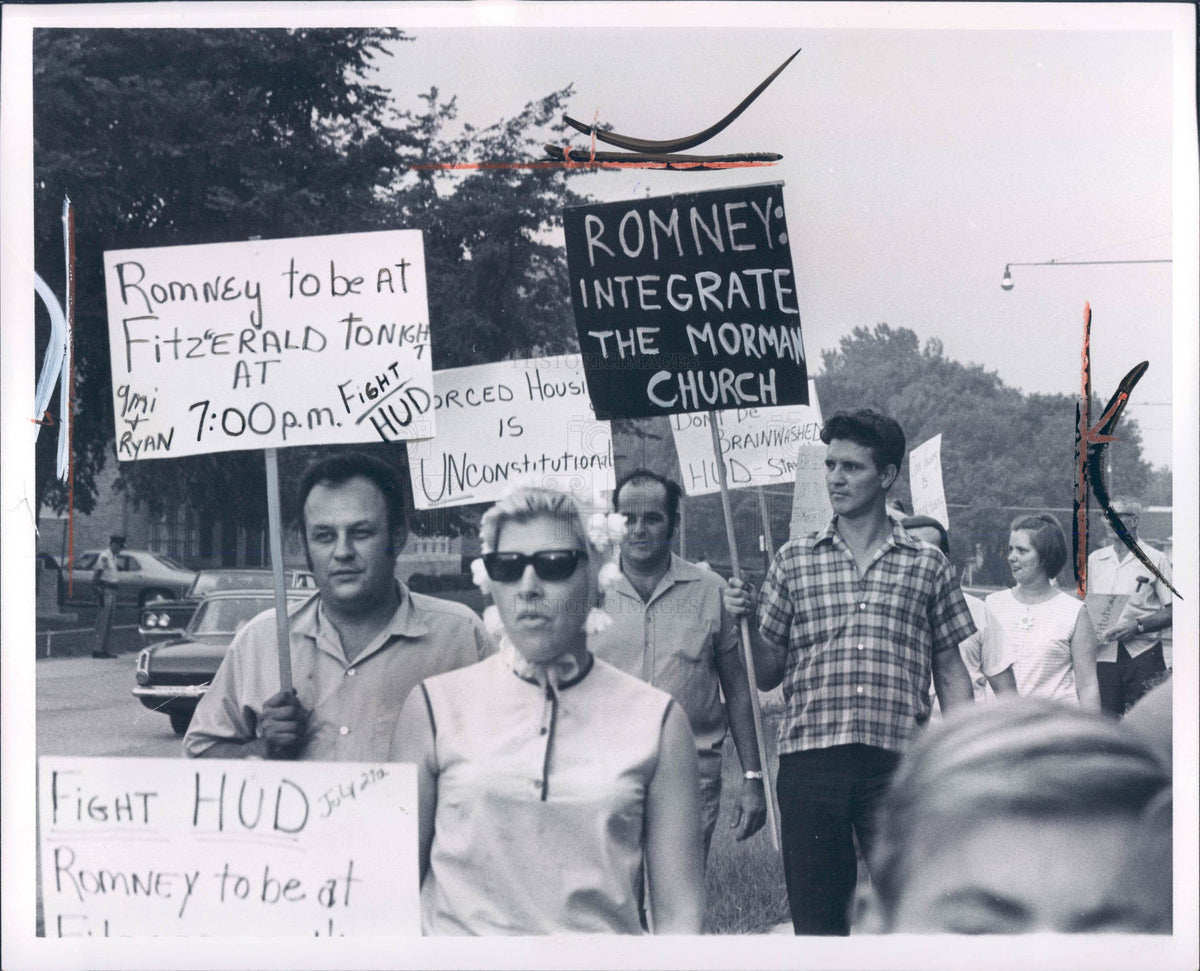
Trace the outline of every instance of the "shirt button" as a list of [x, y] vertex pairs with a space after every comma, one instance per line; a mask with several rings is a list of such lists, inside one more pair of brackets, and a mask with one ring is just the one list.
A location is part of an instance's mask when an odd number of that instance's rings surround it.
[[[343, 725], [339, 729], [339, 734], [343, 736], [347, 735], [350, 730], [348, 726]], [[861, 687], [859, 690], [861, 691]]]
[[868, 605], [864, 602], [860, 602], [859, 607], [860, 610], [865, 610], [867, 606]]
[[862, 694], [864, 690], [863, 685], [862, 687], [861, 685], [856, 687], [856, 693], [861, 694]]
[[861, 644], [857, 644], [857, 650], [862, 651], [865, 649], [865, 645]]
[[350, 668], [346, 670], [346, 676], [351, 677], [356, 676], [356, 668]]

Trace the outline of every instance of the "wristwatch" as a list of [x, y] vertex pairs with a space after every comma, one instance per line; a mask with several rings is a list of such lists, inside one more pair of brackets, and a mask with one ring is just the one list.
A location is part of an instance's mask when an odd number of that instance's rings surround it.
[[755, 780], [762, 781], [764, 777], [764, 773], [760, 770], [745, 770], [742, 777], [746, 780]]

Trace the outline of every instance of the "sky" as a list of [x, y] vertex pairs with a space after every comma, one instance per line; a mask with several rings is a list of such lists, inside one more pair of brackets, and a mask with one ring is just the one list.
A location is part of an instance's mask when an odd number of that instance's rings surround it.
[[717, 173], [673, 173], [645, 170], [593, 174], [575, 186], [603, 201], [764, 181], [782, 181], [810, 367], [855, 327], [885, 322], [942, 341], [949, 358], [983, 365], [1025, 392], [1079, 394], [1083, 304], [1092, 304], [1092, 388], [1105, 400], [1131, 366], [1145, 359], [1151, 366], [1126, 411], [1141, 427], [1147, 460], [1171, 464], [1171, 264], [1013, 268], [1013, 290], [999, 287], [1006, 262], [1172, 258], [1172, 56], [1170, 34], [1153, 31], [714, 29], [498, 29], [489, 32], [413, 27], [376, 76], [405, 108], [421, 108], [417, 94], [433, 86], [457, 99], [460, 121], [479, 126], [517, 113], [528, 102], [571, 84], [570, 113], [582, 121], [598, 118], [623, 134], [662, 139], [701, 130], [722, 116], [798, 47], [802, 52], [738, 120], [695, 153], [774, 151], [785, 156], [775, 167]]

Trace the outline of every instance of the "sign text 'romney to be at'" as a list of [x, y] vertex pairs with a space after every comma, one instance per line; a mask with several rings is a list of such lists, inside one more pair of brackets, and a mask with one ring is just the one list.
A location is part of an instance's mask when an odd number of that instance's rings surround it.
[[418, 230], [380, 232], [105, 252], [105, 273], [118, 459], [124, 461], [257, 448], [415, 439], [433, 434], [432, 375], [422, 236]]
[[517, 481], [535, 481], [539, 484], [588, 496], [614, 487], [610, 423], [595, 419], [578, 354], [498, 363], [437, 371], [433, 374], [438, 436], [408, 446], [409, 470], [416, 507], [422, 509], [495, 501]]
[[781, 182], [567, 208], [564, 217], [571, 295], [589, 389], [599, 419], [628, 418], [702, 411], [807, 403], [807, 375]]
[[42, 757], [39, 761], [39, 825], [46, 935], [52, 937], [204, 936], [354, 936], [419, 934], [416, 788], [415, 769], [409, 764]]

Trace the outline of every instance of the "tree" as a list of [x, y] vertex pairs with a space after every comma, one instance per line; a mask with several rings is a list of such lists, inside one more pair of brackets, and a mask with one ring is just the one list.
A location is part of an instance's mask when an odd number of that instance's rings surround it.
[[[1074, 450], [1077, 397], [1069, 395], [1026, 394], [1005, 385], [996, 373], [974, 364], [966, 365], [946, 358], [940, 341], [931, 340], [922, 348], [914, 332], [880, 323], [870, 330], [858, 326], [833, 349], [822, 352], [824, 372], [815, 379], [825, 417], [840, 409], [875, 407], [896, 418], [904, 429], [910, 448], [942, 433], [943, 482], [948, 504], [968, 507], [953, 516], [958, 557], [979, 543], [995, 558], [1006, 543], [1012, 507], [1070, 508], [1074, 499], [1075, 465]], [[1141, 437], [1136, 422], [1126, 416], [1118, 426], [1119, 443], [1111, 447], [1112, 478], [1120, 490], [1141, 494], [1149, 484], [1150, 469], [1141, 457]], [[911, 502], [906, 465], [892, 494]], [[1094, 395], [1091, 407], [1093, 423], [1100, 415], [1105, 401]]]
[[[425, 230], [435, 367], [494, 360], [523, 349], [534, 352], [565, 350], [574, 338], [565, 286], [565, 257], [544, 240], [569, 195], [564, 173], [529, 171], [477, 172], [463, 179], [418, 165], [477, 157], [512, 161], [525, 158], [539, 128], [560, 110], [566, 91], [533, 103], [519, 117], [453, 138], [444, 135], [455, 108], [430, 91], [424, 115], [399, 114], [387, 91], [368, 82], [373, 62], [411, 38], [391, 29], [294, 30], [49, 30], [37, 32], [34, 43], [36, 262], [39, 273], [61, 294], [63, 257], [58, 211], [65, 193], [76, 204], [78, 297], [75, 333], [75, 505], [85, 513], [93, 507], [96, 473], [113, 457], [111, 389], [102, 259], [105, 250], [412, 227]], [[228, 527], [259, 525], [264, 511], [257, 503], [230, 503], [229, 496], [264, 494], [262, 453], [255, 451], [124, 464], [118, 484], [155, 511], [189, 503], [205, 523], [220, 517]], [[66, 507], [66, 490], [54, 479], [53, 436], [43, 433], [38, 444], [37, 499], [60, 511]], [[42, 343], [49, 325], [39, 318]]]

